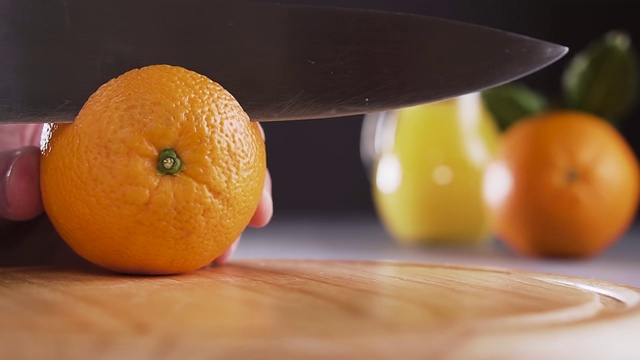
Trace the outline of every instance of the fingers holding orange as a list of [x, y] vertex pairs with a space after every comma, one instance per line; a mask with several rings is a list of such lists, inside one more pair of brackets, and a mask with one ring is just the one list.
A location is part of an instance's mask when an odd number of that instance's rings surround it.
[[39, 215], [43, 210], [40, 196], [39, 175], [39, 151], [36, 146], [39, 142], [42, 126], [41, 124], [2, 124], [0, 128], [0, 219], [4, 219], [16, 221], [29, 220]]
[[[267, 169], [262, 196], [257, 208], [253, 216], [248, 225], [252, 227], [265, 227], [270, 221], [273, 214], [273, 203], [271, 193], [271, 178]], [[241, 237], [239, 237], [224, 253], [213, 261], [213, 265], [220, 265], [228, 261], [234, 254], [239, 244]]]
[[11, 151], [0, 152], [0, 218], [17, 221], [33, 219], [43, 212], [41, 197], [39, 179], [39, 148], [32, 146], [28, 146], [17, 150]]
[[40, 141], [41, 133], [43, 125], [41, 124], [0, 124], [0, 152], [11, 150], [15, 150], [27, 146], [38, 146]]
[[272, 217], [273, 213], [273, 204], [272, 191], [271, 178], [269, 173], [267, 169], [265, 179], [264, 186], [260, 201], [256, 210], [252, 218], [249, 223], [249, 226], [254, 227], [263, 227], [267, 225], [270, 221]]

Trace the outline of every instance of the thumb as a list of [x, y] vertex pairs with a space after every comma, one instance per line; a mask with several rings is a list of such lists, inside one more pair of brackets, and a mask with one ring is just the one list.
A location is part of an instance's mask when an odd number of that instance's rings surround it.
[[39, 159], [40, 155], [38, 147], [33, 146], [29, 146], [14, 150], [6, 151], [0, 153], [0, 218], [17, 221], [31, 219], [41, 214], [43, 210], [41, 198], [39, 176]]

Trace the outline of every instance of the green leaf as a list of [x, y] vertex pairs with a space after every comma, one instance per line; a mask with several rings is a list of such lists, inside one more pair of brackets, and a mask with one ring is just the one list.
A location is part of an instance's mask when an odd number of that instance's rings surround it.
[[504, 130], [512, 124], [522, 118], [548, 110], [548, 101], [543, 95], [533, 90], [522, 83], [513, 82], [504, 85], [488, 89], [482, 92], [482, 98], [487, 108], [494, 118], [501, 130]]
[[638, 89], [638, 60], [629, 35], [622, 31], [614, 30], [593, 41], [589, 46], [574, 56], [563, 74], [562, 83], [564, 99], [568, 107], [588, 112], [602, 117], [617, 125], [623, 116], [630, 112], [636, 101]]

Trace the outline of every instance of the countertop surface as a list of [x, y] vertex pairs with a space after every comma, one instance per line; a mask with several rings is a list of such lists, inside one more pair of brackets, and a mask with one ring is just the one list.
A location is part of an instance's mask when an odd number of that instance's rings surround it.
[[636, 225], [616, 245], [596, 258], [585, 260], [549, 260], [521, 258], [496, 242], [483, 250], [400, 245], [389, 236], [375, 217], [324, 218], [311, 216], [287, 218], [277, 216], [267, 228], [246, 230], [234, 257], [226, 265], [207, 267], [191, 273], [169, 276], [126, 276], [91, 268], [60, 266], [0, 266], [0, 359], [203, 359], [423, 359], [639, 359], [637, 340], [640, 333], [640, 281], [636, 275], [640, 269], [640, 230]]
[[302, 216], [276, 216], [271, 224], [261, 229], [249, 229], [244, 233], [233, 259], [316, 259], [339, 260], [385, 260], [434, 264], [447, 264], [504, 268], [512, 270], [523, 270], [582, 277], [613, 282], [640, 288], [640, 224], [636, 223], [612, 247], [595, 257], [587, 259], [539, 259], [522, 257], [512, 252], [496, 239], [484, 249], [439, 246], [435, 245], [427, 246], [408, 245], [399, 243], [390, 236], [375, 216], [364, 215], [358, 216], [331, 217], [310, 215]]

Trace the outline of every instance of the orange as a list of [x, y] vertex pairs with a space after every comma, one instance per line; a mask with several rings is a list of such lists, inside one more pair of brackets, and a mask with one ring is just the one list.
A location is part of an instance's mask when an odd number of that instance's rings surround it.
[[192, 271], [203, 267], [220, 255], [234, 242], [248, 224], [260, 200], [266, 169], [266, 152], [259, 125], [251, 122], [235, 98], [220, 85], [204, 76], [177, 66], [152, 65], [129, 71], [101, 86], [87, 101], [72, 124], [54, 124], [45, 126], [41, 149], [41, 188], [45, 210], [56, 230], [72, 249], [88, 261], [116, 272], [146, 274], [168, 274]]
[[503, 135], [496, 155], [483, 174], [483, 196], [488, 209], [495, 234], [507, 245], [519, 253], [527, 256], [568, 257], [578, 258], [595, 256], [605, 250], [624, 234], [634, 219], [639, 200], [640, 178], [637, 158], [624, 138], [614, 127], [604, 120], [588, 113], [567, 110], [550, 112], [523, 119], [508, 128]]

